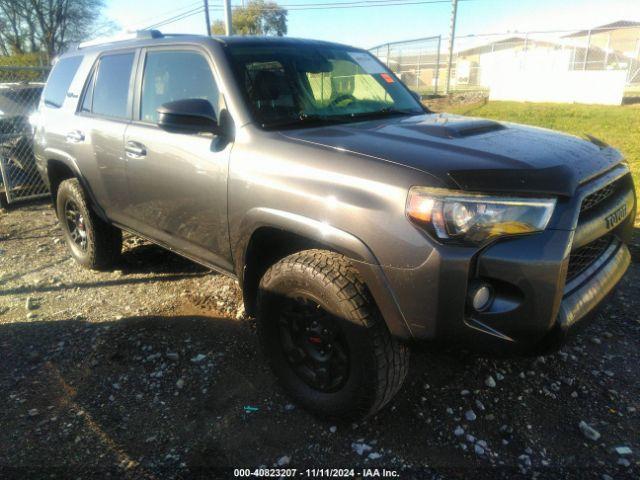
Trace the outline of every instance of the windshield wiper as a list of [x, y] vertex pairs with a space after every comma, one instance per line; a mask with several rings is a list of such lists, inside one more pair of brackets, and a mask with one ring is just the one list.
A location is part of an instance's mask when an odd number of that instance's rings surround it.
[[386, 107], [374, 111], [353, 113], [348, 115], [351, 118], [372, 118], [388, 116], [395, 115], [418, 115], [421, 113], [413, 110], [409, 110], [397, 109], [393, 107]]
[[346, 123], [356, 120], [389, 116], [402, 115], [418, 115], [422, 112], [418, 112], [411, 110], [396, 109], [392, 107], [385, 107], [381, 109], [367, 112], [350, 113], [334, 115], [300, 114], [298, 118], [289, 118], [272, 122], [266, 122], [262, 124], [263, 128], [281, 128], [301, 126], [322, 125]]
[[263, 128], [280, 128], [300, 126], [331, 124], [340, 122], [341, 120], [321, 115], [309, 114], [301, 114], [296, 118], [288, 118], [271, 122], [266, 122], [262, 124]]

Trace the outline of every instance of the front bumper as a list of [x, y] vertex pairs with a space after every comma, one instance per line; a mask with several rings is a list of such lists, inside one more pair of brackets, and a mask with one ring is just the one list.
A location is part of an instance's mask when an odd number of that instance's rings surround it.
[[[635, 197], [628, 169], [626, 174], [617, 172], [618, 178], [626, 179], [630, 187], [595, 210], [579, 218], [581, 201], [603, 183], [610, 182], [612, 178], [602, 178], [586, 187], [574, 198], [560, 202], [555, 216], [570, 220], [572, 228], [563, 228], [559, 221], [546, 231], [533, 235], [503, 239], [481, 250], [443, 245], [436, 246], [427, 260], [416, 269], [385, 268], [384, 272], [413, 338], [435, 340], [458, 344], [465, 343], [477, 350], [536, 351], [551, 343], [564, 338], [569, 330], [592, 313], [621, 279], [630, 264], [630, 255], [625, 243], [630, 240], [635, 216]], [[611, 244], [580, 274], [566, 281], [572, 251], [603, 235], [612, 236]], [[467, 297], [470, 286], [479, 281], [489, 283], [494, 291], [494, 301], [488, 309], [476, 313], [470, 306]], [[604, 220], [622, 204], [626, 205], [626, 217], [611, 229]]]

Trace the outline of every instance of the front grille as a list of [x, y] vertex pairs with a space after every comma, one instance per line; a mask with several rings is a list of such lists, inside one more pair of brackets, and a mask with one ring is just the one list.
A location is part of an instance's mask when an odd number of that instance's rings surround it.
[[570, 253], [567, 276], [567, 282], [576, 277], [585, 270], [605, 252], [610, 245], [614, 238], [612, 234], [608, 234], [590, 243], [575, 250]]
[[621, 180], [617, 180], [592, 193], [585, 197], [581, 205], [580, 214], [595, 207], [611, 196], [617, 190]]

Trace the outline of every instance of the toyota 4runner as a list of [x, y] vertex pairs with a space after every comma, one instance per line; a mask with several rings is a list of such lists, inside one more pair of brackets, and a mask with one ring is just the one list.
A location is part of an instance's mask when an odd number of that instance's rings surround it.
[[84, 43], [61, 56], [51, 72], [35, 120], [35, 149], [39, 171], [47, 183], [72, 257], [85, 268], [102, 269], [112, 264], [120, 254], [123, 229], [238, 280], [247, 314], [257, 318], [260, 343], [283, 386], [300, 404], [321, 415], [336, 417], [368, 416], [383, 407], [399, 389], [407, 373], [409, 340], [452, 342], [492, 351], [532, 352], [557, 344], [570, 329], [587, 318], [621, 279], [631, 260], [626, 244], [633, 229], [636, 201], [630, 170], [618, 151], [593, 138], [583, 139], [536, 128], [429, 112], [395, 74], [365, 50], [331, 43], [283, 38], [185, 36], [144, 30], [128, 39]]

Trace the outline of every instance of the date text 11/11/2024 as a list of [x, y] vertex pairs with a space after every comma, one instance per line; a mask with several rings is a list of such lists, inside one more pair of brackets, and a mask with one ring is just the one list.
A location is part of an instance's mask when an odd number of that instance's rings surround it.
[[314, 468], [306, 469], [284, 468], [258, 468], [256, 469], [234, 469], [234, 477], [273, 478], [292, 478], [296, 477], [309, 478], [399, 478], [399, 473], [395, 470], [383, 468], [366, 468], [361, 470], [346, 468]]

